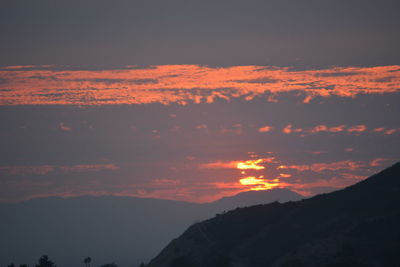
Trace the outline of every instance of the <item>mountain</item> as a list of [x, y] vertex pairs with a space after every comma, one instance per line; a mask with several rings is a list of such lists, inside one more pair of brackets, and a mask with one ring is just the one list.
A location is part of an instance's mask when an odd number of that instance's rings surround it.
[[7, 204], [0, 204], [0, 266], [13, 262], [18, 264], [26, 263], [30, 265], [35, 262], [41, 255], [46, 254], [60, 267], [78, 266], [82, 264], [83, 258], [89, 256], [93, 259], [92, 266], [114, 261], [120, 266], [138, 266], [141, 261], [148, 261], [184, 229], [197, 221], [205, 219], [227, 210], [252, 204], [268, 203], [274, 201], [288, 201], [302, 198], [302, 196], [285, 189], [275, 189], [261, 192], [252, 191], [243, 193], [214, 202], [202, 204], [156, 199], [108, 196], [98, 197], [89, 196], [69, 198], [61, 198], [55, 197], [35, 199], [19, 203]]
[[391, 167], [353, 186], [337, 191], [294, 202], [268, 204], [236, 209], [191, 226], [178, 238], [174, 240], [155, 258], [146, 267], [152, 267], [229, 267], [304, 267], [337, 267], [341, 266], [362, 267], [383, 266], [387, 267], [400, 266], [400, 182], [400, 162]]
[[242, 207], [251, 206], [259, 204], [263, 204], [277, 201], [283, 203], [283, 202], [299, 200], [303, 198], [302, 196], [288, 189], [273, 189], [269, 190], [251, 191], [242, 192], [236, 195], [222, 198], [212, 203], [213, 206], [217, 207], [221, 210], [230, 210], [238, 207]]

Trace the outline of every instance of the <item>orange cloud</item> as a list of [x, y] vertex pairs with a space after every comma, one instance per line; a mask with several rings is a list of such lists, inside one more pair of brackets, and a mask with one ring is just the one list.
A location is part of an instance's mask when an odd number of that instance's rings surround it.
[[334, 133], [344, 131], [345, 125], [341, 125], [337, 126], [329, 127], [325, 125], [318, 125], [313, 128], [308, 130], [305, 130], [310, 133], [326, 132], [330, 132]]
[[208, 128], [206, 124], [201, 124], [199, 125], [198, 125], [194, 128], [199, 129], [207, 129]]
[[357, 133], [362, 132], [367, 130], [367, 127], [364, 125], [357, 125], [353, 126], [347, 129], [348, 132], [355, 132]]
[[400, 130], [398, 129], [389, 129], [385, 131], [385, 132], [386, 135], [390, 135], [395, 133]]
[[259, 164], [264, 162], [264, 159], [258, 159], [256, 160], [250, 160], [242, 162], [237, 162], [236, 167], [237, 169], [244, 170], [252, 169], [253, 170], [258, 170], [265, 169], [265, 167]]
[[[348, 132], [358, 134], [367, 130], [367, 126], [365, 125], [357, 125], [351, 126], [346, 129], [346, 126], [344, 125], [333, 126], [329, 126], [321, 124], [322, 125], [317, 125], [311, 128], [294, 128], [293, 124], [289, 124], [283, 128], [282, 132], [286, 134], [297, 133], [302, 133], [302, 136], [305, 136], [305, 134], [313, 134], [322, 132], [326, 132], [335, 133], [347, 131]], [[390, 129], [380, 128], [376, 128], [372, 130], [374, 131], [372, 132], [382, 132], [385, 134], [390, 135], [400, 130], [398, 129]]]
[[237, 161], [233, 161], [227, 162], [218, 161], [216, 162], [215, 162], [203, 164], [200, 165], [200, 168], [211, 169], [222, 169], [226, 168], [231, 169], [236, 169]]
[[330, 127], [329, 130], [331, 132], [339, 132], [344, 131], [345, 125], [340, 125], [338, 126]]
[[328, 163], [316, 163], [309, 165], [281, 165], [277, 168], [280, 169], [293, 169], [299, 171], [309, 171], [318, 172], [326, 171], [347, 170], [357, 170], [361, 167], [365, 165], [364, 164], [360, 162], [348, 160], [345, 161], [343, 161]]
[[266, 95], [275, 99], [278, 94], [291, 92], [305, 96], [305, 102], [309, 102], [315, 97], [327, 97], [331, 96], [352, 97], [363, 94], [377, 94], [396, 93], [400, 91], [400, 66], [356, 67], [335, 68], [312, 70], [292, 70], [288, 68], [256, 66], [240, 66], [215, 68], [195, 65], [163, 65], [146, 68], [128, 67], [119, 69], [105, 70], [61, 70], [51, 66], [16, 66], [4, 67], [0, 69], [0, 105], [91, 105], [160, 103], [165, 104], [211, 103], [218, 99], [244, 98], [247, 102], [258, 96]]
[[377, 132], [381, 132], [385, 131], [385, 128], [381, 127], [380, 128], [376, 128], [372, 131]]
[[319, 125], [317, 126], [316, 126], [312, 129], [311, 130], [312, 134], [313, 133], [324, 131], [328, 131], [330, 129], [326, 126], [324, 125]]
[[266, 125], [265, 126], [258, 129], [259, 132], [261, 133], [265, 133], [271, 131], [273, 127]]
[[304, 129], [298, 128], [293, 128], [293, 125], [289, 124], [282, 130], [283, 133], [288, 134], [295, 132], [302, 132], [303, 130]]
[[227, 168], [231, 169], [248, 170], [260, 170], [265, 169], [265, 167], [259, 164], [265, 162], [272, 160], [270, 159], [265, 159], [261, 158], [261, 159], [242, 161], [235, 161], [225, 162], [219, 161], [210, 163], [202, 164], [200, 166], [201, 168], [212, 169], [220, 169]]
[[368, 164], [373, 167], [382, 166], [382, 162], [389, 160], [386, 158], [378, 158], [373, 160]]
[[382, 127], [378, 128], [373, 129], [373, 132], [378, 132], [383, 133], [387, 135], [391, 135], [399, 131], [400, 131], [400, 129], [399, 128], [395, 128], [389, 129]]
[[71, 131], [72, 129], [72, 127], [66, 126], [62, 121], [59, 125], [59, 129], [63, 130], [64, 131]]
[[243, 178], [239, 180], [240, 184], [246, 186], [250, 186], [252, 187], [246, 189], [255, 190], [266, 190], [274, 188], [279, 186], [280, 184], [279, 179], [274, 179], [271, 181], [267, 181], [261, 177], [257, 178], [253, 176], [248, 176], [250, 177]]

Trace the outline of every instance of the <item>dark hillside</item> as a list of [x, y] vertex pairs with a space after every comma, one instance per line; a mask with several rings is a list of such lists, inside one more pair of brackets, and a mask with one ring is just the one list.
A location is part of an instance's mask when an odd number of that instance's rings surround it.
[[400, 192], [400, 162], [393, 166], [357, 184], [338, 191], [295, 202], [269, 204], [237, 209], [198, 224], [193, 225], [180, 237], [172, 241], [148, 266], [152, 267], [171, 266], [255, 266], [272, 266], [400, 266], [398, 255], [400, 248]]

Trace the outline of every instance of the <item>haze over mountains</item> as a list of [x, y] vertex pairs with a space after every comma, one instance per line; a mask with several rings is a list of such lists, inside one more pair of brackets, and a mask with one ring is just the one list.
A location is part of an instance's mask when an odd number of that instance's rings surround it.
[[385, 266], [390, 267], [399, 266], [400, 230], [400, 162], [391, 167], [357, 184], [332, 193], [319, 195], [312, 198], [294, 202], [265, 204], [233, 210], [200, 223], [193, 225], [178, 238], [174, 240], [154, 259], [146, 266], [151, 267], [226, 267], [230, 266], [253, 267], [271, 267], [356, 266]]
[[140, 262], [147, 262], [158, 253], [173, 238], [179, 235], [190, 225], [198, 221], [235, 208], [276, 201], [284, 202], [301, 199], [303, 196], [286, 189], [272, 189], [274, 190], [244, 192], [234, 196], [223, 198], [214, 202], [202, 204], [156, 199], [151, 199], [109, 196], [97, 197], [84, 196], [64, 199], [55, 197], [35, 199], [19, 203], [9, 204], [0, 204], [0, 213], [2, 218], [0, 222], [0, 265], [6, 265], [12, 262], [19, 264], [36, 262], [40, 255], [47, 254], [59, 266], [78, 266], [82, 264], [83, 257], [91, 256], [93, 260], [91, 265], [95, 266], [114, 261], [120, 266], [138, 266]]

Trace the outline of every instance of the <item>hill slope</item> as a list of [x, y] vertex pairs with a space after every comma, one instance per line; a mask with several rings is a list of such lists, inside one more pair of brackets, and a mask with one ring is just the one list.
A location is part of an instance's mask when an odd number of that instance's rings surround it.
[[400, 162], [393, 166], [357, 184], [338, 191], [295, 202], [269, 204], [237, 209], [198, 224], [193, 225], [178, 238], [174, 240], [154, 259], [146, 266], [150, 267], [208, 267], [217, 266], [221, 267], [234, 266], [264, 267], [317, 266], [399, 266], [398, 252], [400, 247]]
[[201, 204], [155, 199], [144, 199], [140, 198], [107, 196], [102, 197], [48, 198], [37, 199], [13, 204], [0, 204], [0, 212], [1, 216], [0, 225], [0, 266], [4, 266], [12, 262], [18, 264], [25, 263], [32, 265], [41, 255], [46, 254], [60, 266], [81, 266], [83, 257], [92, 256], [94, 267], [114, 260], [121, 266], [138, 266], [141, 261], [147, 261], [164, 247], [170, 240], [196, 221], [203, 220], [223, 211], [251, 204], [267, 203], [278, 200], [285, 201], [300, 199], [301, 195], [282, 189], [277, 189], [271, 191], [243, 193], [223, 200], [205, 204]]

